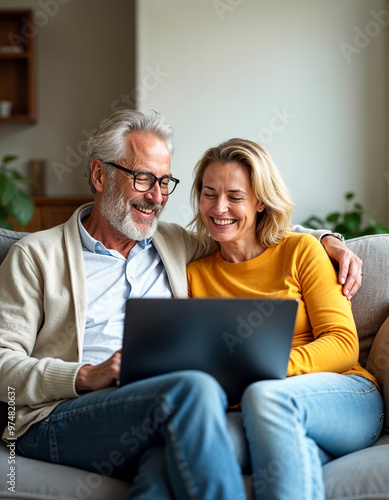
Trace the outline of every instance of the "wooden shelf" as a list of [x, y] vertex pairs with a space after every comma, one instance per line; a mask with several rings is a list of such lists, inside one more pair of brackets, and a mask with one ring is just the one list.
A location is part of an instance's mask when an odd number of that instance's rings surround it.
[[9, 117], [0, 117], [0, 123], [3, 122], [9, 123], [12, 122], [29, 122], [33, 123], [36, 121], [34, 117], [27, 114], [13, 114]]
[[[29, 33], [28, 26], [33, 26], [33, 10], [17, 9], [12, 10], [0, 10], [0, 101], [12, 101], [13, 105], [11, 115], [7, 117], [0, 117], [0, 122], [35, 122], [35, 105], [34, 64], [34, 36]], [[17, 47], [18, 52], [11, 51], [13, 47]]]
[[93, 201], [93, 196], [36, 196], [32, 198], [35, 205], [35, 211], [34, 216], [27, 226], [22, 227], [13, 221], [13, 230], [18, 231], [35, 232], [41, 230], [47, 229], [63, 223], [67, 221], [78, 207], [86, 203]]
[[31, 53], [30, 52], [12, 53], [1, 53], [0, 51], [0, 60], [5, 59], [3, 60], [16, 59], [28, 59], [31, 57]]

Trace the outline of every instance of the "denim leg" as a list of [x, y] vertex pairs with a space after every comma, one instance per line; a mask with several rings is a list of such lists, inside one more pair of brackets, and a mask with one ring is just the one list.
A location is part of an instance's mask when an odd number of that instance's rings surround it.
[[173, 493], [170, 487], [163, 445], [157, 445], [149, 448], [144, 452], [139, 462], [136, 476], [134, 477], [128, 497], [128, 500], [148, 500], [161, 497], [166, 498], [174, 498]]
[[[225, 412], [227, 402], [223, 391], [215, 379], [204, 373], [193, 371], [183, 371], [141, 381], [118, 388], [110, 388], [89, 393], [62, 403], [43, 421], [35, 425], [18, 440], [19, 451], [27, 456], [56, 463], [66, 464], [109, 475], [131, 479], [140, 459], [146, 450], [155, 445], [163, 446], [169, 485], [152, 498], [155, 500], [164, 499], [239, 500], [245, 498], [241, 474], [228, 436]], [[165, 474], [154, 454], [148, 452], [140, 463], [141, 468], [154, 468], [154, 474], [162, 481]], [[144, 473], [137, 480], [137, 486], [140, 496], [134, 496], [130, 491], [129, 498], [144, 498], [141, 483]]]
[[337, 457], [366, 447], [374, 443], [379, 436], [383, 426], [383, 402], [379, 391], [373, 383], [363, 377], [330, 373], [316, 373], [287, 378], [283, 380], [263, 381], [253, 384], [245, 391], [242, 401], [242, 416], [250, 451], [253, 471], [252, 480], [256, 500], [274, 499], [283, 500], [297, 499], [304, 500], [324, 500], [325, 496], [322, 474], [321, 458], [330, 455]]

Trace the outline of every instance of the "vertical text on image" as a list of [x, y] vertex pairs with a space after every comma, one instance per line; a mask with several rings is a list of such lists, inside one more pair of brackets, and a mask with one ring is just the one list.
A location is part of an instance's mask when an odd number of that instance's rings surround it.
[[16, 491], [16, 447], [15, 440], [16, 442], [15, 433], [15, 423], [16, 417], [15, 406], [16, 392], [13, 387], [8, 386], [8, 420], [7, 425], [9, 438], [7, 446], [9, 453], [8, 460], [9, 470], [7, 474], [7, 479], [8, 491], [15, 493]]

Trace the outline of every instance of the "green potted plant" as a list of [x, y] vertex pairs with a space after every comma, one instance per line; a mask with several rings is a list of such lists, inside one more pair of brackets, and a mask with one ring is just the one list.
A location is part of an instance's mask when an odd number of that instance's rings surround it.
[[0, 228], [12, 229], [12, 225], [11, 218], [24, 227], [32, 218], [34, 213], [34, 205], [30, 196], [23, 190], [19, 186], [24, 183], [33, 184], [31, 180], [22, 176], [17, 170], [10, 168], [10, 164], [18, 158], [14, 155], [4, 155], [0, 162]]
[[332, 212], [323, 218], [314, 215], [305, 220], [302, 224], [309, 228], [316, 229], [327, 228], [334, 232], [341, 233], [347, 239], [373, 234], [380, 234], [389, 233], [389, 228], [378, 224], [374, 219], [370, 219], [366, 225], [365, 221], [366, 212], [363, 206], [359, 203], [354, 201], [355, 195], [353, 192], [349, 192], [344, 195], [346, 202], [346, 210], [343, 212]]

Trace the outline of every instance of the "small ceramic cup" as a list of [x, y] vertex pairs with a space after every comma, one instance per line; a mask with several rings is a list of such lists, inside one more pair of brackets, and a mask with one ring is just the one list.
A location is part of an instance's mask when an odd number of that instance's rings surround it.
[[0, 101], [0, 117], [8, 117], [11, 115], [12, 107], [13, 104], [12, 101]]

